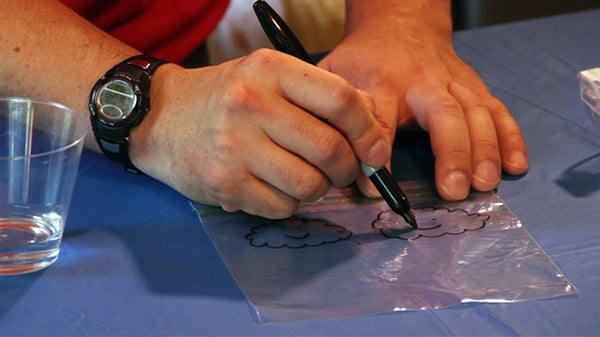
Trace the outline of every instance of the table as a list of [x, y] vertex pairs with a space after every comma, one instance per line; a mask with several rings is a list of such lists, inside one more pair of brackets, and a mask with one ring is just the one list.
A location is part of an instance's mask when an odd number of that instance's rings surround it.
[[[584, 69], [600, 66], [600, 9], [570, 14], [457, 32], [455, 42], [459, 54], [479, 71], [494, 93], [506, 103], [523, 129], [530, 152], [531, 166], [529, 173], [516, 179], [504, 178], [497, 192], [520, 219], [533, 237], [579, 290], [579, 295], [546, 300], [507, 304], [462, 304], [445, 309], [384, 314], [374, 316], [275, 324], [259, 325], [250, 317], [248, 304], [213, 247], [187, 200], [169, 188], [147, 177], [128, 174], [119, 166], [94, 153], [84, 152], [59, 260], [47, 270], [33, 274], [0, 278], [0, 335], [126, 335], [137, 336], [160, 335], [396, 335], [555, 335], [596, 335], [600, 334], [600, 234], [599, 208], [600, 198], [600, 131], [593, 126], [584, 105], [579, 101], [577, 72]], [[393, 158], [407, 163], [401, 173], [395, 170], [397, 179], [418, 179], [431, 173], [431, 159], [423, 134], [402, 134]]]

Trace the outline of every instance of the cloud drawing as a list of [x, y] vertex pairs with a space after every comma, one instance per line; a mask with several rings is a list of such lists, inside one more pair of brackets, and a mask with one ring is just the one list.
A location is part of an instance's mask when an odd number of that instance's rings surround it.
[[377, 218], [372, 223], [372, 227], [379, 230], [382, 235], [389, 238], [394, 238], [406, 240], [414, 240], [422, 237], [431, 238], [440, 237], [446, 235], [455, 235], [477, 230], [483, 228], [490, 217], [486, 214], [470, 213], [463, 209], [452, 209], [441, 207], [427, 207], [415, 209], [414, 212], [419, 228], [414, 230], [406, 224], [402, 217], [390, 211], [384, 211], [379, 213]]
[[314, 247], [349, 239], [352, 235], [352, 232], [341, 226], [330, 224], [327, 221], [319, 219], [309, 219], [293, 217], [288, 219], [272, 221], [252, 228], [250, 233], [244, 236], [252, 246], [258, 247], [281, 248], [291, 248]]

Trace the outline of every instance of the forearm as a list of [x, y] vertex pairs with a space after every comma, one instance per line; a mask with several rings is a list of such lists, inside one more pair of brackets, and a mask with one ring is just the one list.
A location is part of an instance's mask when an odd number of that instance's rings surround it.
[[[56, 101], [76, 109], [87, 116], [89, 92], [95, 81], [114, 65], [129, 56], [134, 55], [137, 51], [107, 34], [82, 18], [59, 2], [50, 0], [4, 0], [0, 12], [3, 33], [0, 39], [0, 95], [30, 96]], [[89, 146], [95, 146], [90, 134], [85, 143]]]

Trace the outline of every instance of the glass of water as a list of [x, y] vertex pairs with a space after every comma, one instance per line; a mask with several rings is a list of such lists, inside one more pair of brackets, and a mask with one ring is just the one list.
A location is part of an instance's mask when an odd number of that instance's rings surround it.
[[0, 97], [0, 275], [10, 275], [28, 273], [42, 269], [52, 264], [58, 257], [64, 227], [78, 170], [84, 137], [88, 131], [88, 124], [86, 118], [74, 110], [57, 103], [37, 99], [17, 97]]

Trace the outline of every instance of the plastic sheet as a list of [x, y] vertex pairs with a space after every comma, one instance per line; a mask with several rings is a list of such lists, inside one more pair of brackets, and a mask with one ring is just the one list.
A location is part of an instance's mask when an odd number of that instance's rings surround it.
[[425, 182], [401, 184], [410, 200], [420, 228], [414, 231], [398, 216], [392, 213], [383, 201], [363, 198], [354, 189], [332, 190], [322, 201], [302, 205], [293, 218], [275, 221], [240, 213], [227, 213], [215, 207], [193, 204], [203, 225], [234, 278], [251, 305], [254, 317], [259, 323], [303, 320], [374, 314], [395, 311], [435, 309], [463, 302], [510, 302], [548, 298], [577, 293], [576, 289], [530, 236], [521, 223], [495, 193], [474, 193], [468, 200], [450, 203], [440, 200]]

